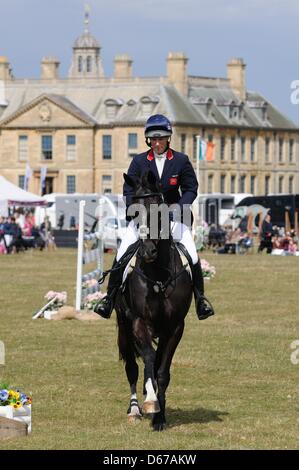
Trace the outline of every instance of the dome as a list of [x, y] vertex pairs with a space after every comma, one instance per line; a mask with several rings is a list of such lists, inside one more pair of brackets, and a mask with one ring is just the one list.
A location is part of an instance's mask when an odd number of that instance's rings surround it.
[[84, 32], [75, 42], [73, 47], [74, 49], [85, 48], [95, 48], [99, 49], [101, 47], [100, 46], [97, 40], [88, 32]]

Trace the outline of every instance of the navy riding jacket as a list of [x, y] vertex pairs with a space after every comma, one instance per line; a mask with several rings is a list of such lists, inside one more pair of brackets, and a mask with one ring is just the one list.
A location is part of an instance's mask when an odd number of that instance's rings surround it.
[[[163, 194], [165, 203], [169, 205], [177, 202], [183, 209], [183, 205], [191, 205], [197, 196], [198, 184], [196, 176], [192, 165], [187, 155], [168, 148], [167, 155], [162, 174], [160, 179], [158, 172], [153, 150], [142, 153], [134, 157], [129, 167], [127, 174], [133, 178], [140, 177], [147, 171], [150, 170], [155, 174], [160, 190]], [[134, 189], [125, 182], [123, 188], [123, 193], [126, 198], [126, 202], [127, 208], [132, 202], [131, 196], [134, 195]]]

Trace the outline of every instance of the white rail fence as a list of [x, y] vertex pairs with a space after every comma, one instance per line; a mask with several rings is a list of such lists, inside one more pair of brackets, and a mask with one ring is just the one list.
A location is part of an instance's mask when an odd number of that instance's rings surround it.
[[[76, 310], [80, 310], [87, 295], [94, 293], [100, 290], [98, 283], [89, 287], [83, 287], [85, 282], [94, 279], [98, 279], [103, 271], [103, 243], [100, 231], [99, 232], [84, 234], [84, 215], [85, 201], [81, 200], [79, 207], [79, 220], [78, 243], [77, 266], [76, 291]], [[83, 274], [83, 266], [92, 263], [96, 263], [96, 269]], [[95, 242], [91, 248], [87, 246], [90, 241]]]

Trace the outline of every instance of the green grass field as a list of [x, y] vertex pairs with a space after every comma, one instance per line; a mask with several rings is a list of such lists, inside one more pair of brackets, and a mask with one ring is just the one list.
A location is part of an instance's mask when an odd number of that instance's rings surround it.
[[[126, 412], [129, 401], [129, 389], [123, 365], [118, 359], [115, 318], [95, 322], [31, 320], [32, 314], [44, 304], [43, 297], [48, 290], [68, 291], [70, 305], [75, 305], [76, 251], [61, 249], [55, 252], [31, 252], [10, 256], [0, 256], [0, 338], [6, 346], [6, 366], [0, 366], [0, 381], [8, 382], [33, 396], [33, 413], [32, 434], [25, 438], [0, 442], [0, 449], [155, 449], [172, 450], [179, 449], [299, 449], [299, 420], [298, 381], [299, 365], [292, 365], [290, 358], [292, 341], [299, 339], [298, 306], [299, 258], [249, 254], [245, 256], [202, 254], [217, 270], [216, 278], [206, 283], [206, 292], [218, 314], [214, 317], [200, 323], [197, 319], [193, 304], [187, 318], [185, 332], [174, 358], [167, 398], [168, 429], [162, 433], [153, 432], [147, 419], [134, 426], [127, 423]], [[106, 255], [106, 264], [111, 263], [111, 255]], [[139, 391], [140, 400], [142, 388], [140, 382]]]

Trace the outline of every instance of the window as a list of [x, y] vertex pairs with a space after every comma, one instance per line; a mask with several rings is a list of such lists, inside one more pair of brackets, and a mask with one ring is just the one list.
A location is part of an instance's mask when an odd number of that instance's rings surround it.
[[265, 193], [266, 195], [269, 194], [270, 190], [270, 177], [271, 176], [267, 175], [265, 177]]
[[253, 162], [255, 161], [255, 147], [256, 139], [253, 137], [250, 142], [251, 143], [250, 148], [250, 161]]
[[213, 175], [208, 175], [208, 189], [207, 187], [208, 191], [207, 192], [209, 193], [213, 193]]
[[19, 175], [18, 180], [18, 186], [22, 189], [26, 190], [25, 185], [25, 176], [23, 175]]
[[133, 157], [137, 155], [137, 151], [136, 150], [138, 146], [138, 142], [137, 135], [136, 133], [129, 133], [128, 136], [128, 144], [129, 156], [133, 158]]
[[52, 160], [52, 153], [53, 155], [52, 146], [52, 136], [47, 135], [43, 135], [42, 138], [42, 160]]
[[110, 135], [103, 135], [103, 140], [102, 138], [103, 146], [103, 159], [111, 159], [112, 157], [112, 136]]
[[92, 60], [91, 56], [89, 56], [87, 57], [86, 68], [87, 72], [91, 72], [92, 70]]
[[76, 191], [76, 176], [72, 175], [68, 175], [67, 178], [67, 192], [68, 194], [75, 193]]
[[236, 177], [235, 175], [231, 175], [231, 183], [230, 181], [231, 191], [229, 192], [234, 193], [236, 192]]
[[74, 135], [67, 135], [67, 139], [66, 156], [67, 160], [75, 160], [76, 158], [76, 136]]
[[181, 134], [181, 152], [184, 153], [185, 153], [186, 149], [186, 134]]
[[265, 162], [268, 163], [270, 162], [270, 151], [269, 153], [270, 147], [270, 139], [271, 138], [267, 137], [265, 139]]
[[282, 138], [279, 138], [279, 148], [278, 159], [279, 163], [282, 163], [283, 161], [283, 146], [284, 142]]
[[244, 193], [246, 192], [246, 175], [242, 175], [240, 179], [240, 188], [239, 192]]
[[281, 176], [279, 177], [278, 186], [278, 193], [283, 193], [283, 185], [284, 181], [282, 180], [284, 180], [283, 176]]
[[222, 136], [220, 138], [220, 160], [223, 161], [225, 160], [225, 138], [226, 137]]
[[225, 175], [221, 175], [220, 178], [220, 191], [221, 193], [225, 193], [225, 187], [226, 177]]
[[112, 176], [110, 175], [102, 175], [102, 181], [105, 182], [111, 182], [112, 180]]
[[289, 144], [289, 163], [293, 163], [294, 161], [294, 140], [292, 139], [290, 139]]
[[291, 176], [289, 177], [288, 186], [289, 186], [288, 191], [291, 194], [293, 194], [294, 190], [294, 186], [293, 184], [294, 180], [293, 176]]
[[112, 182], [112, 176], [110, 175], [102, 175], [102, 193], [111, 193], [112, 191], [112, 186], [111, 188]]
[[82, 72], [83, 68], [83, 61], [82, 56], [79, 56], [78, 59], [78, 72]]
[[128, 145], [129, 149], [136, 149], [138, 145], [137, 144], [137, 134], [135, 133], [129, 133], [128, 136]]
[[144, 117], [147, 117], [151, 115], [155, 106], [155, 105], [157, 102], [157, 100], [152, 98], [148, 96], [143, 96], [140, 100], [140, 101], [142, 104], [142, 113]]
[[243, 163], [246, 159], [246, 138], [242, 136], [241, 139], [241, 161], [243, 161]]
[[255, 192], [255, 185], [256, 177], [252, 175], [250, 177], [250, 191], [254, 196]]
[[28, 161], [28, 136], [26, 135], [20, 135], [19, 138], [18, 152], [19, 156], [19, 161]]
[[234, 161], [235, 159], [235, 138], [233, 135], [231, 138], [231, 160]]

